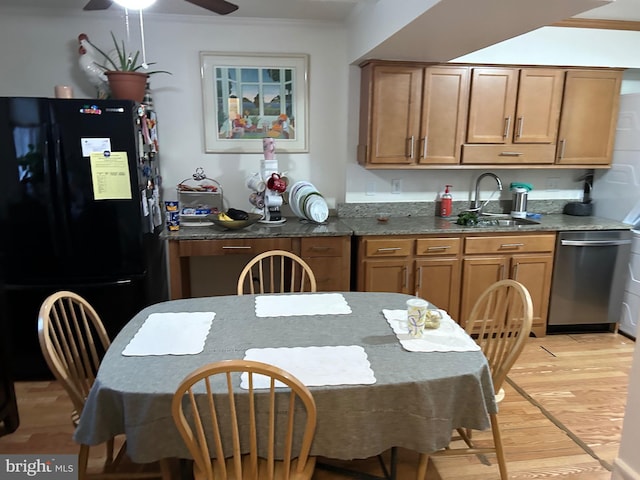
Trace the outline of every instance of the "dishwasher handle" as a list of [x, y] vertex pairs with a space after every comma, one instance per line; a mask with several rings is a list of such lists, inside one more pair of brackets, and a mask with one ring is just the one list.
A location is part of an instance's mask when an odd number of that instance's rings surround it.
[[561, 246], [576, 246], [591, 247], [610, 246], [614, 246], [631, 244], [631, 240], [561, 240]]

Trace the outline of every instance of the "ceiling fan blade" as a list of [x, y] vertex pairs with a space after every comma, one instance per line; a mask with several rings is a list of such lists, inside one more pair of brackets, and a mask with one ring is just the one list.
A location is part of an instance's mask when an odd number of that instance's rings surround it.
[[112, 0], [89, 0], [89, 2], [84, 6], [83, 10], [87, 11], [98, 10], [105, 10], [109, 8], [112, 4]]
[[237, 10], [238, 6], [225, 0], [185, 0], [188, 2], [206, 9], [211, 11], [220, 15], [225, 15], [233, 12]]

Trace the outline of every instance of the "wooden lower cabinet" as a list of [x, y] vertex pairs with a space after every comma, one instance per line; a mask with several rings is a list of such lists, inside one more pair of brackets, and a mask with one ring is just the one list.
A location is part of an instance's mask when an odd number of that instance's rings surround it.
[[383, 291], [416, 294], [445, 310], [464, 327], [474, 304], [481, 294], [492, 284], [502, 279], [511, 278], [521, 282], [530, 292], [534, 310], [532, 330], [537, 337], [545, 336], [556, 234], [546, 234], [466, 235], [446, 237], [405, 236], [391, 237], [360, 237], [357, 242], [358, 254], [357, 290], [362, 291]]
[[461, 264], [459, 258], [432, 258], [434, 259], [416, 260], [416, 270], [417, 288], [418, 296], [427, 299], [436, 306], [447, 311], [452, 318], [458, 321], [459, 315], [459, 305], [461, 278]]
[[422, 298], [428, 299], [432, 303], [442, 309], [446, 310], [453, 319], [458, 320], [461, 278], [461, 265], [460, 258], [462, 239], [458, 237], [425, 237], [416, 239], [415, 262], [415, 273], [416, 293]]
[[380, 291], [416, 294], [448, 312], [456, 320], [458, 316], [460, 281], [460, 263], [459, 256], [461, 239], [457, 237], [411, 237], [370, 237], [360, 238], [358, 244], [358, 283], [357, 287], [359, 291]]
[[412, 258], [414, 247], [414, 241], [413, 237], [395, 236], [393, 237], [360, 237], [357, 244], [358, 256], [357, 291], [363, 291], [413, 293]]
[[[232, 255], [240, 255], [251, 256], [271, 250], [279, 249], [292, 252], [300, 256], [310, 265], [316, 277], [318, 291], [350, 291], [351, 236], [336, 236], [334, 237], [292, 237], [178, 240], [169, 240], [170, 290], [172, 300], [192, 297], [191, 286], [191, 271], [190, 262], [193, 257], [222, 257]], [[241, 271], [230, 271], [226, 274], [232, 279], [236, 279]]]
[[342, 236], [344, 237], [309, 237], [301, 238], [300, 253], [301, 258], [310, 266], [316, 279], [317, 286], [317, 290], [325, 292], [330, 291], [349, 291], [350, 287], [351, 237]]
[[555, 234], [538, 235], [475, 237], [467, 237], [465, 245], [465, 255], [463, 259], [463, 274], [460, 317], [462, 326], [466, 327], [464, 319], [468, 318], [475, 302], [484, 290], [497, 281], [509, 278], [519, 281], [528, 289], [532, 299], [534, 311], [532, 332], [538, 337], [545, 335], [553, 264], [553, 255], [555, 243]]
[[390, 259], [386, 260], [365, 260], [362, 264], [364, 273], [363, 286], [358, 290], [372, 292], [388, 292], [411, 293], [409, 275], [411, 262], [406, 259]]

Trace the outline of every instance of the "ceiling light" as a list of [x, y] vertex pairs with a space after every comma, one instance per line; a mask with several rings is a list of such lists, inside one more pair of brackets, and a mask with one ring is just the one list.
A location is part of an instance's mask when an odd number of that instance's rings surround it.
[[128, 9], [141, 10], [148, 7], [152, 5], [157, 0], [115, 0], [115, 4], [116, 3]]

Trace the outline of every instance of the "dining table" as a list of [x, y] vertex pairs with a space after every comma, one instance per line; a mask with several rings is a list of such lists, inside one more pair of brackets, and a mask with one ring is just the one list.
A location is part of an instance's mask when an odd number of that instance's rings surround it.
[[[227, 359], [251, 358], [261, 360], [278, 351], [284, 362], [303, 376], [320, 366], [324, 371], [308, 383], [317, 407], [317, 426], [311, 450], [312, 455], [344, 460], [369, 458], [398, 447], [418, 452], [432, 452], [447, 446], [454, 428], [486, 429], [490, 427], [489, 414], [497, 412], [490, 370], [486, 359], [475, 343], [446, 313], [438, 331], [425, 331], [422, 339], [414, 339], [401, 330], [406, 327], [406, 301], [414, 297], [405, 294], [374, 292], [333, 292], [202, 297], [168, 301], [149, 306], [134, 316], [116, 336], [102, 359], [97, 376], [86, 401], [74, 438], [79, 444], [98, 445], [119, 434], [126, 434], [128, 456], [136, 463], [146, 463], [168, 458], [192, 458], [174, 424], [171, 413], [172, 397], [180, 382], [192, 371], [206, 364]], [[297, 354], [324, 354], [324, 359], [305, 367]], [[352, 365], [360, 371], [353, 376], [343, 371]], [[462, 339], [462, 348], [448, 337]]]

